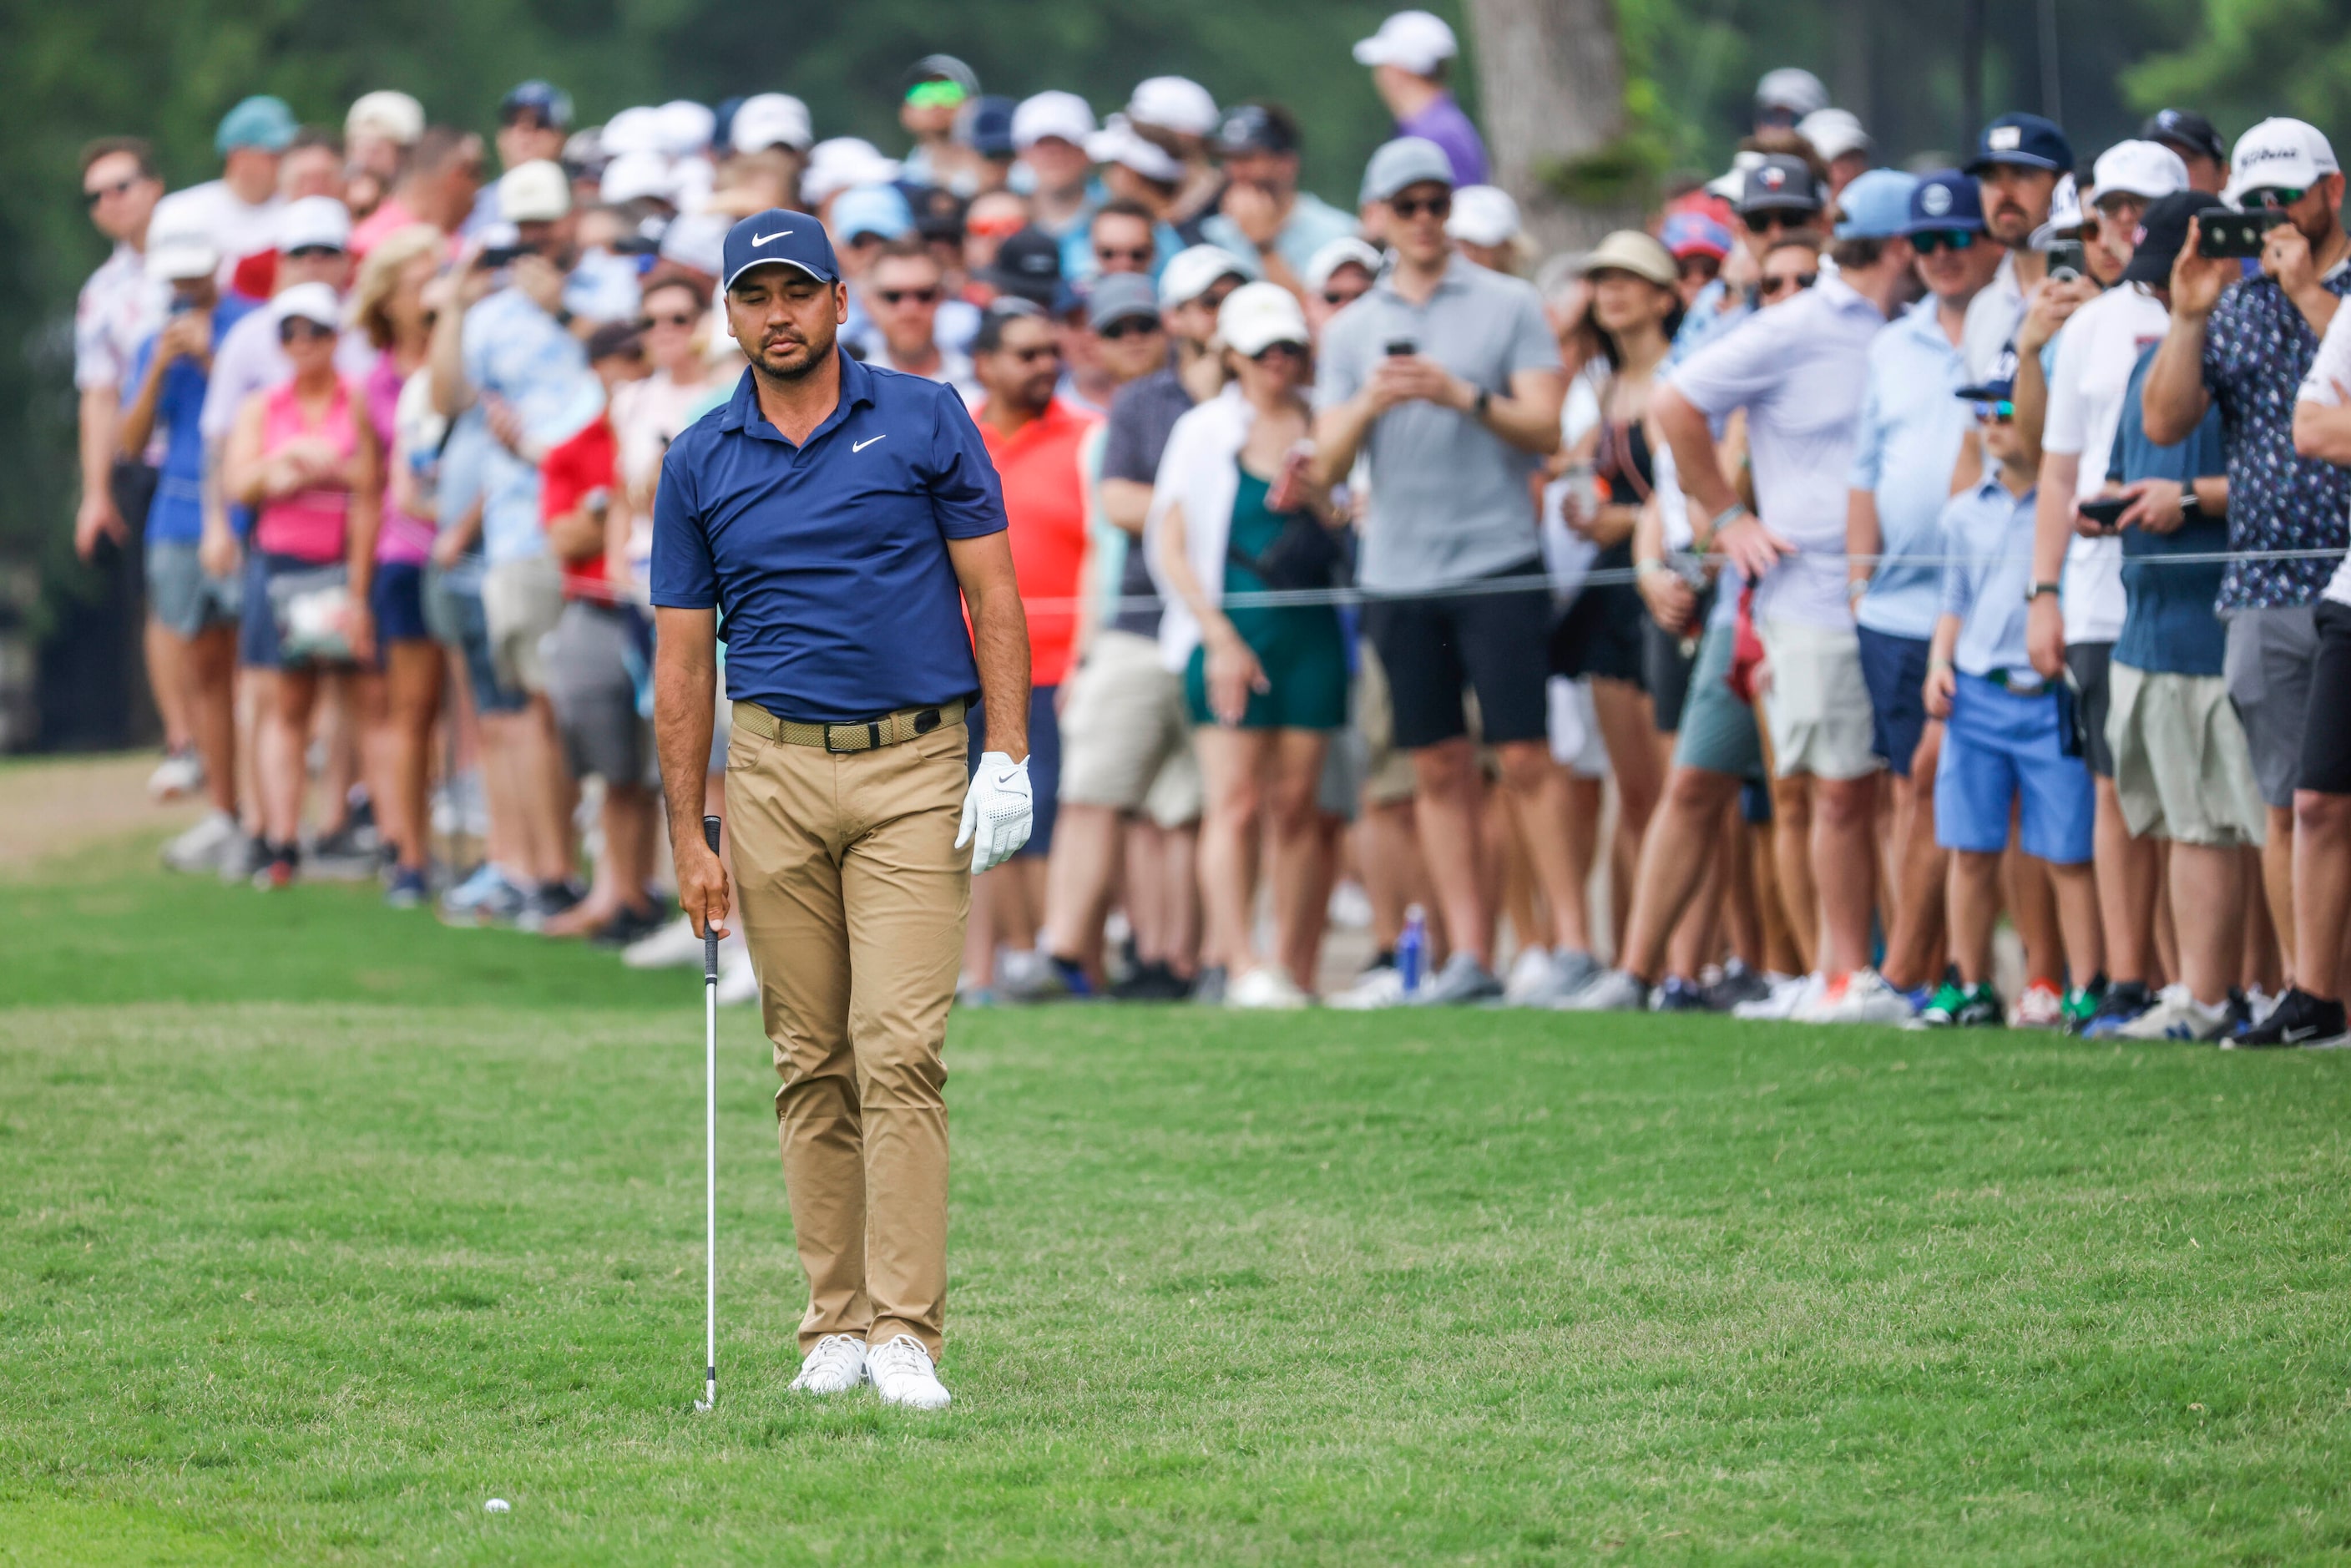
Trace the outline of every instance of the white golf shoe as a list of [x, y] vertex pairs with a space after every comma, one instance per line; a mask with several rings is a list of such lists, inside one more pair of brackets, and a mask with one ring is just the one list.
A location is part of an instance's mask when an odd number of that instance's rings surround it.
[[911, 1335], [899, 1334], [885, 1344], [868, 1352], [866, 1365], [883, 1403], [924, 1410], [943, 1409], [950, 1403], [951, 1396], [938, 1378], [931, 1357], [923, 1345]]
[[688, 967], [698, 963], [703, 956], [703, 940], [695, 933], [691, 921], [683, 916], [631, 944], [622, 953], [622, 965], [632, 969], [654, 969]]
[[1909, 1022], [1916, 1014], [1907, 1000], [1873, 970], [1864, 967], [1835, 980], [1827, 981], [1791, 1015], [1793, 1021], [1808, 1023], [1900, 1025]]
[[235, 817], [215, 810], [169, 841], [162, 852], [163, 864], [172, 871], [182, 873], [218, 873], [232, 850], [242, 848], [244, 837]]
[[1243, 1009], [1293, 1009], [1311, 1007], [1313, 998], [1299, 987], [1285, 971], [1272, 966], [1260, 966], [1246, 971], [1228, 987], [1226, 1006]]
[[824, 1335], [805, 1357], [799, 1373], [789, 1386], [794, 1391], [818, 1395], [837, 1395], [853, 1391], [868, 1380], [869, 1374], [865, 1344], [850, 1334]]

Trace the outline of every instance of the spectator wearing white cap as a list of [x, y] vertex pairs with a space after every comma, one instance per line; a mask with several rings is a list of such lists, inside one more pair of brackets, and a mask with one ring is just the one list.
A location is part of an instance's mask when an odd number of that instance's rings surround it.
[[1797, 129], [1804, 118], [1830, 106], [1828, 91], [1816, 75], [1801, 68], [1789, 67], [1771, 69], [1760, 79], [1754, 96], [1754, 131]]
[[882, 154], [872, 143], [854, 137], [837, 137], [816, 143], [809, 154], [808, 165], [800, 179], [801, 194], [811, 211], [829, 221], [829, 204], [843, 192], [863, 186], [887, 185], [896, 182], [904, 172], [899, 162]]
[[1434, 143], [1446, 152], [1457, 188], [1486, 183], [1489, 173], [1486, 150], [1479, 131], [1446, 86], [1447, 72], [1459, 49], [1454, 32], [1443, 20], [1426, 11], [1415, 9], [1391, 14], [1374, 36], [1356, 44], [1352, 54], [1358, 64], [1371, 68], [1374, 86], [1394, 119], [1397, 137], [1419, 137]]
[[[1099, 166], [1110, 204], [1144, 212], [1149, 223], [1154, 255], [1149, 268], [1154, 271], [1186, 244], [1171, 220], [1186, 171], [1177, 158], [1158, 142], [1144, 136], [1123, 114], [1113, 114], [1089, 144], [1089, 153]], [[1112, 270], [1095, 255], [1089, 269]], [[1099, 227], [1102, 212], [1097, 211], [1092, 227]]]
[[1317, 251], [1332, 240], [1356, 232], [1355, 219], [1299, 187], [1301, 134], [1296, 118], [1280, 104], [1260, 101], [1237, 105], [1227, 112], [1214, 141], [1228, 183], [1217, 212], [1201, 221], [1203, 240], [1242, 257], [1254, 259], [1262, 277], [1302, 294], [1302, 271]]
[[524, 864], [502, 870], [526, 885], [508, 914], [531, 921], [552, 917], [576, 904], [569, 818], [547, 689], [549, 674], [540, 646], [563, 608], [560, 573], [548, 551], [540, 508], [540, 463], [548, 451], [588, 423], [603, 406], [603, 390], [590, 371], [563, 297], [568, 276], [578, 258], [569, 180], [558, 164], [539, 160], [507, 171], [496, 196], [514, 232], [505, 255], [475, 249], [460, 275], [455, 307], [437, 315], [429, 361], [434, 405], [451, 420], [478, 405], [491, 438], [482, 460], [481, 534], [486, 570], [480, 588], [496, 702], [482, 705], [484, 748], [529, 785], [516, 793], [508, 831]]
[[1324, 246], [1311, 257], [1303, 275], [1305, 312], [1318, 346], [1323, 328], [1336, 313], [1368, 291], [1383, 268], [1384, 260], [1377, 250], [1358, 237], [1345, 235]]
[[1519, 206], [1507, 192], [1492, 185], [1469, 185], [1454, 192], [1453, 208], [1445, 226], [1458, 253], [1478, 265], [1510, 276], [1523, 276], [1531, 247], [1524, 238]]
[[[2350, 244], [2341, 228], [2345, 179], [2325, 136], [2304, 121], [2273, 118], [2245, 132], [2231, 152], [2231, 196], [2244, 208], [2285, 214], [2267, 234], [2258, 274], [2241, 277], [2237, 262], [2199, 256], [2193, 230], [2171, 273], [2171, 323], [2143, 386], [2144, 431], [2150, 441], [2168, 445], [2188, 438], [2213, 403], [2224, 415], [2230, 550], [2247, 555], [2345, 549], [2351, 469], [2337, 465], [2340, 450], [2318, 440], [2325, 405], [2339, 399], [2332, 385], [2308, 385], [2322, 337], [2340, 337], [2342, 296], [2351, 291]], [[2328, 786], [2295, 793], [2309, 759], [2343, 731], [2339, 713], [2312, 707], [2312, 674], [2321, 650], [2316, 614], [2331, 570], [2324, 558], [2232, 559], [2222, 579], [2218, 608], [2227, 624], [2226, 680], [2244, 729], [2269, 817], [2262, 860], [2265, 892], [2300, 1000], [2289, 994], [2270, 1023], [2247, 1037], [2274, 1045], [2307, 1007], [2339, 998], [2329, 951], [2313, 949], [2298, 918], [2305, 859], [2300, 823], [2304, 812], [2321, 831], [2315, 848], [2340, 863], [2344, 813]], [[2339, 922], [2310, 934], [2339, 937]]]
[[1222, 117], [1213, 96], [1202, 85], [1180, 76], [1152, 77], [1138, 84], [1130, 96], [1123, 114], [1137, 134], [1163, 148], [1177, 160], [1183, 173], [1168, 215], [1184, 245], [1200, 243], [1199, 221], [1216, 206], [1224, 186], [1211, 152], [1210, 141]]
[[781, 93], [755, 94], [737, 108], [727, 127], [727, 153], [717, 168], [705, 211], [733, 221], [772, 207], [800, 208], [799, 181], [814, 141], [808, 108], [799, 99]]
[[[2146, 1006], [2153, 965], [2153, 910], [2159, 869], [2154, 841], [2131, 837], [2122, 811], [2107, 735], [2112, 654], [2126, 616], [2121, 540], [2084, 517], [2077, 507], [2105, 491], [2105, 457], [2113, 448], [2126, 391], [2141, 350], [2168, 329], [2167, 307], [2143, 284], [2130, 283], [2105, 290], [2073, 312], [2057, 339], [2044, 403], [2033, 538], [2033, 581], [2057, 584], [2057, 594], [2035, 596], [2028, 616], [2028, 647], [2047, 679], [2068, 674], [2081, 701], [2085, 759], [2095, 782], [2095, 869], [2100, 898], [2104, 965], [2110, 992]], [[2115, 277], [2127, 266], [2139, 222], [2150, 202], [2187, 189], [2188, 170], [2175, 152], [2152, 141], [2125, 141], [2096, 160], [2093, 183], [2098, 233], [2092, 243], [2107, 255]], [[2041, 357], [2019, 344], [2018, 382], [2039, 375]], [[2095, 955], [2068, 953], [2077, 970], [2094, 967]]]
[[[149, 678], [168, 721], [166, 766], [182, 765], [174, 794], [208, 784], [215, 808], [204, 823], [167, 848], [166, 863], [183, 870], [208, 870], [242, 840], [236, 831], [233, 728], [228, 703], [236, 595], [233, 574], [204, 571], [199, 544], [203, 526], [202, 481], [205, 462], [199, 419], [213, 357], [249, 304], [217, 287], [218, 252], [204, 231], [152, 225], [145, 235], [144, 270], [168, 301], [127, 362], [121, 385], [128, 395], [109, 435], [121, 461], [141, 464], [152, 449], [161, 451], [142, 522], [148, 620], [145, 640]], [[150, 788], [161, 796], [171, 778], [161, 769]]]
[[343, 131], [347, 180], [344, 194], [356, 220], [365, 218], [391, 193], [408, 152], [423, 133], [426, 123], [421, 104], [408, 94], [390, 89], [367, 93], [353, 102], [346, 116]]
[[1063, 272], [1066, 277], [1081, 265], [1086, 226], [1102, 194], [1090, 178], [1092, 162], [1086, 148], [1098, 128], [1092, 108], [1075, 93], [1050, 89], [1023, 99], [1013, 112], [1012, 139], [1020, 162], [1035, 183], [1029, 194], [1032, 225], [1063, 244]]
[[1875, 145], [1856, 115], [1846, 110], [1833, 107], [1817, 110], [1804, 116], [1794, 129], [1813, 147], [1827, 167], [1829, 196], [1833, 200], [1851, 181], [1871, 166]]
[[[275, 324], [265, 311], [240, 321], [223, 340], [214, 358], [211, 382], [203, 412], [203, 434], [215, 450], [225, 442], [247, 397], [285, 379], [291, 370]], [[309, 284], [324, 284], [339, 296], [348, 288], [353, 273], [349, 246], [352, 227], [347, 207], [330, 197], [310, 197], [290, 204], [281, 214], [276, 236], [277, 292]], [[338, 367], [346, 377], [365, 377], [376, 357], [363, 332], [354, 328], [341, 332], [337, 350]]]

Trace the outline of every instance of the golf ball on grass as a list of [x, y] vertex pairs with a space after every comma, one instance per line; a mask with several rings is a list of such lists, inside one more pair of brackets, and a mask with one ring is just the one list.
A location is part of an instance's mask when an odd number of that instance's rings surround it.
[[510, 1511], [511, 1505], [506, 1499], [494, 1497], [486, 1500], [484, 1506], [486, 1512], [500, 1514]]

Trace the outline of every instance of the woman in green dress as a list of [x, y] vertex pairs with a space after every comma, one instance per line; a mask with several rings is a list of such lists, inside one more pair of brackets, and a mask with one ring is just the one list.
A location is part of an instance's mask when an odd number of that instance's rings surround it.
[[1209, 939], [1232, 969], [1228, 1002], [1255, 1009], [1306, 1006], [1312, 976], [1292, 975], [1251, 941], [1256, 850], [1270, 824], [1270, 886], [1278, 953], [1294, 952], [1322, 890], [1316, 873], [1315, 793], [1330, 737], [1345, 723], [1349, 671], [1337, 612], [1329, 605], [1226, 604], [1228, 597], [1293, 587], [1340, 520], [1304, 477], [1311, 377], [1307, 327], [1295, 298], [1274, 284], [1251, 284], [1233, 292], [1220, 309], [1218, 331], [1234, 375], [1225, 392], [1185, 414], [1168, 441], [1155, 488], [1146, 549], [1168, 610], [1163, 618], [1162, 652], [1170, 668], [1182, 672], [1207, 794], [1197, 859]]

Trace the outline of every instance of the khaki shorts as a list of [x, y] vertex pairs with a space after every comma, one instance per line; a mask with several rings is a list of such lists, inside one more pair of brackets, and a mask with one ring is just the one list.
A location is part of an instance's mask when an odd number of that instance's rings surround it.
[[1060, 717], [1062, 751], [1060, 800], [1145, 813], [1162, 828], [1180, 827], [1200, 817], [1204, 792], [1185, 708], [1181, 678], [1163, 666], [1156, 641], [1128, 632], [1106, 629], [1095, 633], [1082, 664], [1069, 677], [1068, 699]]
[[1832, 781], [1859, 779], [1882, 766], [1874, 750], [1874, 716], [1855, 629], [1851, 625], [1823, 626], [1788, 621], [1759, 622], [1757, 628], [1769, 664], [1770, 680], [1761, 705], [1775, 777], [1803, 775]]
[[489, 566], [483, 579], [482, 600], [493, 662], [502, 683], [535, 695], [546, 693], [549, 685], [549, 664], [542, 644], [559, 621], [564, 604], [559, 570], [552, 559], [545, 556]]
[[2262, 844], [2265, 837], [2266, 815], [2245, 732], [2231, 700], [2226, 678], [2145, 672], [2118, 662], [2112, 664], [2106, 739], [2114, 758], [2114, 779], [2126, 825], [2133, 837], [2154, 835], [2190, 845], [2220, 848]]

